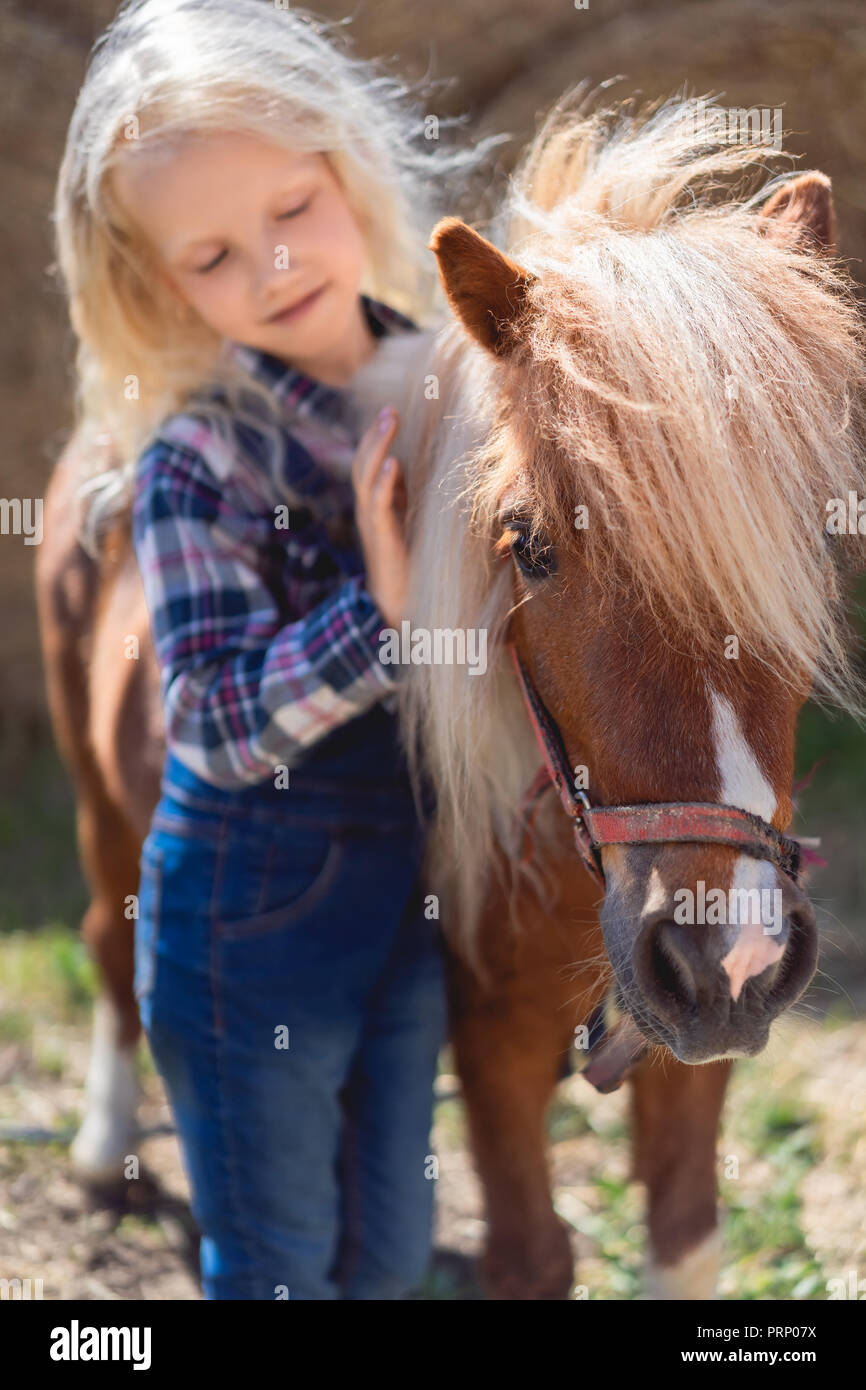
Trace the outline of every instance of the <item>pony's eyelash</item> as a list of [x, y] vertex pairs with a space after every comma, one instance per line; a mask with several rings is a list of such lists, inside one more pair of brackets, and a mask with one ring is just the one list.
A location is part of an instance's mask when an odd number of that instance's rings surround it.
[[508, 558], [512, 544], [516, 534], [516, 530], [512, 528], [505, 531], [494, 544], [493, 551], [494, 556], [501, 559]]

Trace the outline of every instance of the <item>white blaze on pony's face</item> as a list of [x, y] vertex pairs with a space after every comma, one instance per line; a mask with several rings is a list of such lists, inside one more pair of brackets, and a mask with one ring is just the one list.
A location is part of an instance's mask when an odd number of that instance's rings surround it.
[[737, 715], [729, 699], [713, 690], [710, 695], [713, 721], [712, 734], [720, 783], [719, 798], [723, 804], [739, 807], [768, 822], [772, 821], [777, 809], [776, 793], [761, 768], [754, 752], [745, 737]]
[[[772, 822], [777, 805], [774, 789], [759, 766], [756, 756], [746, 740], [730, 700], [712, 691], [713, 736], [720, 781], [719, 798], [721, 803], [749, 811], [767, 822]], [[735, 944], [722, 960], [722, 966], [730, 978], [731, 997], [736, 1002], [746, 980], [761, 973], [782, 959], [784, 947], [767, 929], [769, 923], [759, 919], [741, 923]], [[764, 903], [768, 893], [780, 893], [775, 867], [741, 854], [734, 867], [732, 885], [735, 891], [749, 893], [756, 889]]]
[[[819, 255], [834, 222], [828, 182], [821, 174], [802, 175], [776, 190], [762, 211], [735, 205], [729, 222], [698, 198], [670, 213], [685, 184], [673, 180], [668, 209], [656, 188], [646, 204], [616, 203], [589, 155], [586, 176], [595, 199], [583, 224], [575, 198], [561, 217], [545, 201], [518, 262], [453, 218], [438, 224], [431, 243], [451, 305], [469, 335], [493, 361], [494, 426], [470, 473], [474, 529], [488, 528], [492, 555], [511, 570], [511, 601], [502, 616], [562, 737], [568, 762], [589, 775], [583, 785], [597, 805], [720, 802], [754, 814], [783, 832], [790, 822], [796, 719], [811, 683], [844, 690], [847, 670], [823, 528], [824, 497], [862, 465], [857, 437], [839, 427], [851, 402], [845, 380], [862, 379], [857, 329]], [[801, 889], [783, 871], [719, 843], [665, 843], [603, 849], [606, 891], [600, 922], [621, 1000], [646, 1036], [688, 1063], [760, 1051], [773, 1019], [801, 995], [814, 971], [818, 946], [813, 913]], [[680, 894], [701, 905], [699, 915], [674, 915]], [[734, 660], [727, 649], [731, 633], [739, 634]]]

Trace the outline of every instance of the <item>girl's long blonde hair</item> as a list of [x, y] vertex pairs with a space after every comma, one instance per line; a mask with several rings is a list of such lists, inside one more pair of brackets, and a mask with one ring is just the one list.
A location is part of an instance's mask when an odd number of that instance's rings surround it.
[[326, 153], [365, 237], [368, 256], [362, 292], [385, 301], [422, 324], [432, 324], [442, 307], [433, 258], [425, 246], [430, 228], [468, 175], [482, 166], [492, 147], [508, 137], [497, 135], [462, 149], [453, 138], [460, 118], [439, 118], [418, 108], [410, 88], [372, 63], [353, 56], [335, 29], [306, 12], [261, 0], [131, 0], [96, 45], [71, 121], [54, 200], [57, 260], [78, 342], [76, 407], [84, 515], [81, 539], [95, 552], [103, 523], [127, 506], [136, 459], [162, 420], [181, 409], [204, 384], [221, 383], [241, 409], [241, 387], [263, 398], [266, 393], [225, 353], [220, 338], [193, 315], [185, 319], [112, 194], [110, 172], [127, 151], [207, 129], [250, 132], [292, 149]]

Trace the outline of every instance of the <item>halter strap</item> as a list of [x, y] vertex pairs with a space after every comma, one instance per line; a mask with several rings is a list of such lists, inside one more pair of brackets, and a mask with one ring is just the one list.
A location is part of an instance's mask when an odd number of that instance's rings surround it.
[[[769, 861], [796, 882], [800, 871], [802, 849], [797, 839], [785, 835], [759, 817], [735, 807], [714, 803], [657, 803], [594, 807], [585, 791], [575, 789], [561, 732], [544, 704], [514, 643], [509, 649], [549, 777], [557, 789], [564, 809], [572, 822], [576, 848], [586, 868], [602, 889], [605, 885], [601, 851], [604, 846], [658, 843], [715, 843], [725, 845], [757, 859]], [[537, 778], [531, 789], [534, 801], [541, 794]]]

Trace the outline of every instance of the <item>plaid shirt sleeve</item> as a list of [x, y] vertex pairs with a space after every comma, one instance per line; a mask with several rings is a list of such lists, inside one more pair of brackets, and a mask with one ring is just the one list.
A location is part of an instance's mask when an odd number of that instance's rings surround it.
[[207, 465], [202, 452], [157, 439], [138, 461], [133, 506], [133, 539], [146, 597], [160, 673], [167, 743], [180, 761], [213, 786], [232, 788], [265, 780], [279, 763], [290, 766], [303, 760], [304, 752], [337, 727], [366, 710], [395, 686], [394, 668], [379, 661], [379, 633], [386, 624], [359, 574], [343, 582], [324, 600], [296, 621], [289, 621], [262, 575], [247, 516]]

